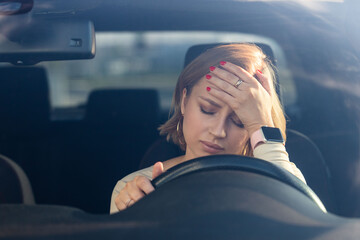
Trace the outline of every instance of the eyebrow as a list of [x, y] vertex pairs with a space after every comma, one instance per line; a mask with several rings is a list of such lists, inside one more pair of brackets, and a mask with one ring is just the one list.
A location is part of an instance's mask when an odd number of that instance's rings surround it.
[[217, 103], [210, 99], [205, 97], [199, 96], [200, 99], [201, 97], [201, 99], [206, 101], [215, 106], [216, 107], [221, 108], [221, 106]]

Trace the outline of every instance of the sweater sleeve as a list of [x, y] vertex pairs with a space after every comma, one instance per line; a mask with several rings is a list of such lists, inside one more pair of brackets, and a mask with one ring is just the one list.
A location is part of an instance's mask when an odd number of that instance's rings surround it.
[[150, 180], [152, 180], [152, 171], [153, 167], [152, 166], [148, 168], [147, 168], [134, 172], [130, 174], [118, 181], [113, 190], [111, 198], [110, 207], [110, 215], [119, 211], [116, 206], [115, 203], [115, 199], [116, 197], [123, 188], [125, 187], [126, 183], [131, 181], [137, 176], [143, 176], [149, 179]]
[[288, 154], [284, 145], [280, 143], [268, 143], [266, 144], [262, 144], [258, 146], [254, 149], [254, 157], [268, 161], [287, 170], [305, 183], [306, 183], [304, 176], [294, 163], [290, 162]]

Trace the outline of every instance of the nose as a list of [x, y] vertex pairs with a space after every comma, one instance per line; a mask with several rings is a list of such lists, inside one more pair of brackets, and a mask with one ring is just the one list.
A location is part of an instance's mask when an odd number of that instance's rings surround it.
[[218, 138], [225, 138], [226, 136], [226, 119], [222, 118], [220, 119], [218, 119], [212, 123], [212, 125], [209, 130], [211, 134]]

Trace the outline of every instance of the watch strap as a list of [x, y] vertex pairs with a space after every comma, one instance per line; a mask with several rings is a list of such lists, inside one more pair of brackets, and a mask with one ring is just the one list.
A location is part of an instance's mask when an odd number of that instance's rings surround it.
[[250, 140], [251, 146], [254, 151], [254, 149], [259, 143], [265, 143], [266, 141], [265, 137], [264, 136], [261, 128], [260, 128], [257, 130], [251, 135]]

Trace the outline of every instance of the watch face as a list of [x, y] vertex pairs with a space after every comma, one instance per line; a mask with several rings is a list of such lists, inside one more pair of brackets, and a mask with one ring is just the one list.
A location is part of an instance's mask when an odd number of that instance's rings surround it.
[[284, 141], [283, 137], [279, 128], [266, 127], [262, 127], [262, 129], [264, 136], [267, 141], [279, 142], [283, 143]]

